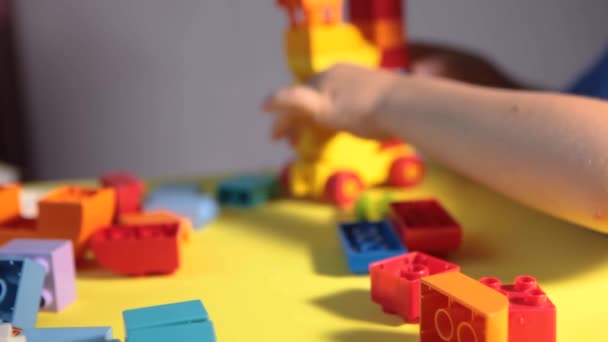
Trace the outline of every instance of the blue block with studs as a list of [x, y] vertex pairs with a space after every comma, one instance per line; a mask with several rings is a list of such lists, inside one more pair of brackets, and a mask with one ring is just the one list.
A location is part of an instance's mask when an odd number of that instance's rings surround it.
[[0, 323], [12, 323], [12, 325], [21, 328], [32, 328], [35, 326], [38, 312], [40, 307], [42, 290], [45, 276], [45, 268], [34, 261], [24, 258], [0, 258]]
[[369, 273], [369, 264], [381, 260], [406, 253], [407, 250], [399, 238], [395, 230], [387, 220], [376, 222], [365, 222], [347, 223], [339, 225], [339, 237], [346, 257], [349, 270], [353, 273], [358, 274], [365, 274]]

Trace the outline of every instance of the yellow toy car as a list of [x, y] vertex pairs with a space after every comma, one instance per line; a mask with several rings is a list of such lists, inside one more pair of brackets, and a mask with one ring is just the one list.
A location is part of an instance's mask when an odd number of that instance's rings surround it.
[[359, 138], [345, 132], [330, 132], [309, 123], [302, 126], [292, 139], [292, 144], [297, 157], [285, 167], [281, 174], [281, 183], [286, 192], [295, 197], [317, 199], [324, 200], [342, 207], [351, 206], [365, 188], [378, 185], [387, 185], [401, 187], [407, 187], [417, 184], [422, 180], [424, 173], [424, 164], [412, 147], [399, 141], [383, 142]]

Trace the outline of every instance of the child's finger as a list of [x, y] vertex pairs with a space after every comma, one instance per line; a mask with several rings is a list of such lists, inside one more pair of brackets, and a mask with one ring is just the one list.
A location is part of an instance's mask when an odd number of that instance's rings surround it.
[[321, 94], [312, 88], [305, 86], [297, 86], [279, 90], [265, 99], [263, 106], [264, 111], [278, 113], [290, 113], [307, 115], [313, 117], [317, 116], [317, 114], [323, 111], [325, 105]]

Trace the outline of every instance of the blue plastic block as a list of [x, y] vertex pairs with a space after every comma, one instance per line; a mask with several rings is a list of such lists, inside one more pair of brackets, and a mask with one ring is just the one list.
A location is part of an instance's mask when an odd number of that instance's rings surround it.
[[22, 333], [26, 336], [27, 342], [101, 342], [112, 341], [112, 331], [111, 327], [80, 327], [76, 328], [30, 328], [24, 329]]
[[190, 342], [215, 342], [216, 338], [213, 326], [209, 320], [204, 322], [197, 322], [184, 325], [156, 327], [129, 332], [127, 338], [127, 342], [165, 342], [169, 341]]
[[45, 270], [43, 266], [35, 262], [25, 258], [0, 258], [0, 322], [8, 322], [19, 328], [29, 328], [35, 326], [37, 315], [40, 305], [40, 301], [45, 274]]
[[135, 309], [127, 310], [123, 312], [123, 318], [127, 335], [130, 336], [134, 331], [164, 326], [179, 325], [186, 325], [198, 322], [207, 322], [209, 319], [207, 312], [200, 300], [194, 300], [185, 302]]
[[404, 247], [395, 231], [388, 221], [382, 221], [378, 222], [364, 222], [341, 224], [339, 228], [339, 237], [346, 256], [349, 269], [352, 273], [361, 274], [365, 274], [369, 272], [369, 264], [380, 260], [406, 253], [407, 249]]
[[268, 175], [242, 175], [236, 177], [230, 178], [218, 183], [216, 193], [218, 201], [223, 205], [227, 206], [243, 208], [248, 208], [257, 206], [266, 202], [278, 192], [278, 183], [276, 177]]
[[144, 211], [161, 210], [168, 210], [185, 217], [189, 218], [192, 222], [195, 229], [201, 229], [218, 215], [219, 211], [219, 206], [215, 200], [209, 196], [195, 192], [174, 190], [167, 190], [168, 188], [159, 192], [153, 192], [146, 200]]
[[158, 196], [162, 197], [176, 195], [176, 196], [189, 195], [195, 195], [200, 193], [200, 185], [196, 183], [176, 183], [174, 184], [163, 184], [158, 186], [148, 193], [146, 196], [148, 199]]

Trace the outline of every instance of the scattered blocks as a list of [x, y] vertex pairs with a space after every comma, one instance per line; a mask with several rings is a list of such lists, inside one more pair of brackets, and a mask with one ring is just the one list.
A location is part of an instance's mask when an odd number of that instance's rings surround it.
[[76, 293], [74, 255], [72, 244], [70, 240], [47, 240], [25, 239], [15, 239], [0, 248], [0, 256], [5, 257], [21, 257], [30, 259], [38, 263], [44, 267], [46, 274], [42, 291], [41, 302], [41, 309], [45, 311], [60, 311], [76, 300]]
[[31, 328], [23, 329], [22, 334], [26, 336], [27, 342], [100, 342], [113, 341], [112, 327], [79, 327], [77, 328]]
[[200, 300], [190, 301], [137, 309], [127, 310], [123, 312], [123, 317], [127, 339], [130, 342], [164, 342], [170, 340], [189, 342], [215, 342], [216, 340], [212, 322], [210, 321], [206, 310]]
[[105, 268], [117, 274], [139, 276], [153, 274], [172, 274], [180, 267], [180, 250], [182, 240], [179, 236], [180, 228], [177, 222], [162, 224], [153, 224], [133, 226], [112, 226], [98, 231], [91, 239], [91, 247], [97, 261]]
[[216, 193], [217, 198], [221, 205], [242, 208], [249, 208], [257, 206], [264, 203], [279, 192], [278, 183], [276, 177], [267, 175], [243, 175], [224, 180], [217, 185]]
[[483, 284], [498, 291], [506, 296], [509, 301], [509, 332], [508, 336], [510, 342], [556, 342], [556, 307], [542, 290], [534, 277], [528, 276], [517, 276], [513, 285], [503, 285], [498, 278], [490, 277], [484, 277], [479, 281]]
[[467, 341], [490, 342], [507, 342], [508, 326], [508, 307], [509, 303], [506, 297], [500, 293], [459, 272], [448, 272], [422, 278], [420, 291], [421, 295], [420, 324], [420, 342], [448, 342]]
[[149, 194], [145, 204], [145, 211], [163, 210], [169, 210], [187, 218], [192, 222], [194, 228], [202, 228], [219, 214], [219, 206], [214, 199], [206, 195], [199, 193], [196, 188], [179, 185], [177, 186], [164, 186], [157, 189]]
[[369, 264], [381, 260], [408, 252], [402, 245], [393, 229], [387, 221], [381, 221], [379, 222], [365, 222], [341, 224], [339, 228], [339, 236], [344, 252], [346, 256], [349, 269], [353, 273], [363, 274], [369, 272]]
[[45, 238], [70, 239], [74, 246], [76, 257], [83, 256], [88, 240], [94, 232], [100, 228], [111, 224], [114, 216], [116, 201], [114, 189], [87, 188], [72, 186], [66, 186], [53, 191], [39, 201], [38, 231]]
[[40, 264], [25, 258], [0, 258], [0, 322], [4, 323], [9, 322], [16, 326], [23, 328], [34, 327], [36, 322], [37, 314], [39, 310], [42, 288], [44, 280], [45, 270]]
[[400, 234], [402, 241], [409, 250], [414, 251], [419, 251], [434, 254], [444, 254], [458, 249], [461, 243], [462, 237], [462, 228], [447, 212], [437, 201], [432, 200], [426, 200], [395, 202], [391, 204], [391, 219]]
[[420, 279], [427, 276], [448, 272], [457, 272], [461, 270], [458, 265], [418, 252], [412, 252], [407, 254], [402, 255], [372, 263], [370, 266], [371, 288], [371, 297], [373, 301], [381, 305], [385, 313], [400, 315], [406, 323], [418, 323], [420, 314]]
[[116, 198], [116, 218], [123, 214], [141, 212], [142, 204], [142, 199], [145, 191], [145, 187], [142, 181], [136, 177], [126, 172], [116, 172], [114, 173], [108, 173], [101, 176], [100, 179], [101, 184], [105, 187], [109, 187], [114, 189]]

